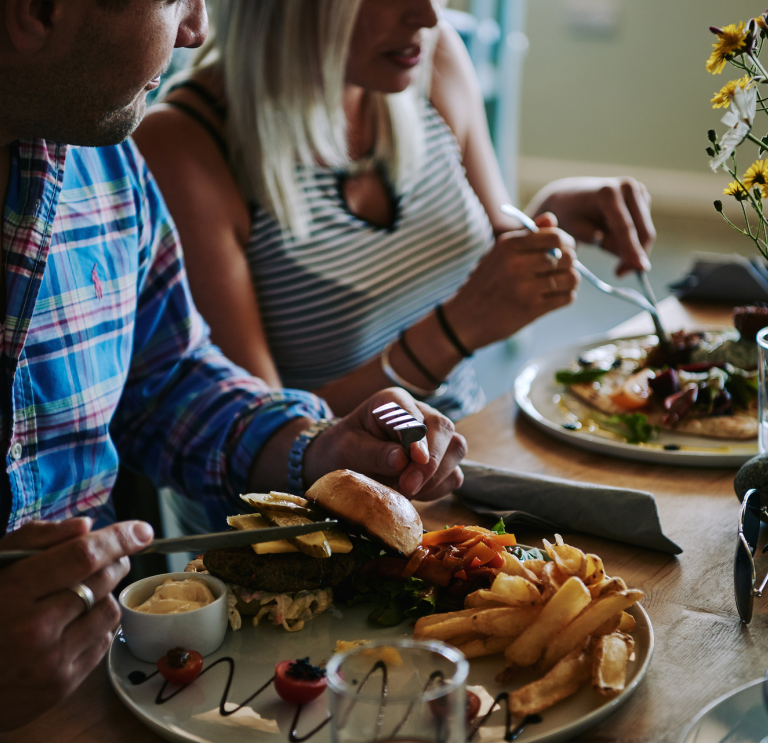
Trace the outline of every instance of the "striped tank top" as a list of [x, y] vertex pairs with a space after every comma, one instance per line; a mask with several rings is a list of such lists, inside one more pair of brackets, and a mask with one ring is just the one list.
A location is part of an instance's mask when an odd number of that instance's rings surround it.
[[[404, 192], [395, 196], [395, 214], [391, 227], [375, 226], [351, 214], [343, 195], [343, 174], [324, 166], [298, 166], [298, 176], [309, 210], [309, 236], [301, 240], [281, 228], [274, 218], [257, 206], [254, 211], [246, 253], [258, 297], [267, 339], [284, 386], [312, 390], [349, 373], [377, 355], [405, 329], [427, 314], [440, 302], [451, 296], [463, 283], [481, 256], [494, 244], [493, 232], [488, 217], [466, 178], [459, 146], [452, 132], [435, 108], [425, 102], [422, 108], [425, 154], [421, 170]], [[446, 393], [426, 401], [454, 420], [478, 410], [485, 402], [470, 359], [459, 364], [450, 374]]]

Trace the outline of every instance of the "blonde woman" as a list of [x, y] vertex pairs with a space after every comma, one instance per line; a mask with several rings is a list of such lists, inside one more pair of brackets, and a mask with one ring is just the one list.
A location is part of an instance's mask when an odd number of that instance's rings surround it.
[[213, 0], [210, 4], [212, 34], [189, 77], [148, 114], [135, 137], [159, 183], [180, 232], [195, 302], [211, 326], [213, 339], [233, 361], [272, 384], [309, 389], [326, 399], [337, 414], [345, 414], [378, 389], [396, 384], [455, 418], [476, 410], [484, 403], [469, 358], [476, 349], [508, 336], [536, 318], [573, 300], [579, 279], [572, 267], [575, 239], [601, 244], [619, 257], [619, 272], [650, 267], [646, 257], [655, 237], [644, 187], [630, 179], [572, 179], [551, 184], [528, 207], [541, 229], [532, 235], [498, 209], [508, 199], [491, 146], [482, 100], [470, 60], [458, 36], [439, 19], [439, 5], [429, 0]]

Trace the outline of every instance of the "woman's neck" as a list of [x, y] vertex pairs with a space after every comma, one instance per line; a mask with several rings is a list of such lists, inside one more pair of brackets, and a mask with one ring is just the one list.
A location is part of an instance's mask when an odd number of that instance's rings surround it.
[[347, 124], [347, 138], [350, 158], [355, 161], [370, 153], [374, 146], [375, 135], [369, 100], [366, 89], [355, 85], [345, 84], [343, 96], [343, 103]]

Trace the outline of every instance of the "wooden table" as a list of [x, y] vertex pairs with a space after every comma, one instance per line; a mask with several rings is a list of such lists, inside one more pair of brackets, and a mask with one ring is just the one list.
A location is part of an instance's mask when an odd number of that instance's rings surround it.
[[[457, 429], [468, 439], [470, 459], [529, 473], [538, 473], [588, 482], [625, 486], [648, 491], [655, 495], [665, 533], [685, 550], [676, 557], [582, 534], [562, 534], [568, 542], [603, 557], [608, 573], [622, 576], [630, 586], [644, 590], [643, 604], [650, 616], [656, 636], [656, 650], [647, 676], [630, 700], [605, 722], [576, 739], [580, 741], [641, 741], [649, 743], [675, 743], [694, 714], [714, 698], [764, 674], [768, 662], [768, 599], [756, 601], [754, 618], [749, 626], [741, 625], [734, 606], [732, 576], [738, 502], [732, 489], [736, 469], [695, 470], [614, 459], [583, 451], [552, 439], [529, 424], [517, 410], [510, 393], [459, 424]], [[0, 739], [5, 743], [102, 743], [140, 743], [160, 740], [140, 724], [118, 700], [110, 687], [103, 662], [69, 700], [55, 707], [32, 724]], [[669, 328], [728, 325], [731, 313], [728, 309], [678, 304], [674, 299], [662, 302], [663, 316]], [[478, 520], [449, 497], [433, 503], [418, 506], [427, 527]], [[615, 329], [618, 335], [653, 331], [648, 317], [636, 317]], [[546, 534], [516, 530], [520, 542], [535, 543]], [[768, 569], [768, 558], [758, 558], [758, 568]]]

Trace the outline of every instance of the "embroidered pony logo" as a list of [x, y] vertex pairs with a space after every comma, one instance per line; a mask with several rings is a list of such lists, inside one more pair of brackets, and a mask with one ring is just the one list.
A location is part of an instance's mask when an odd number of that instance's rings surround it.
[[95, 288], [98, 299], [101, 300], [103, 296], [103, 289], [102, 284], [100, 278], [98, 274], [98, 267], [95, 263], [92, 272], [91, 277]]

